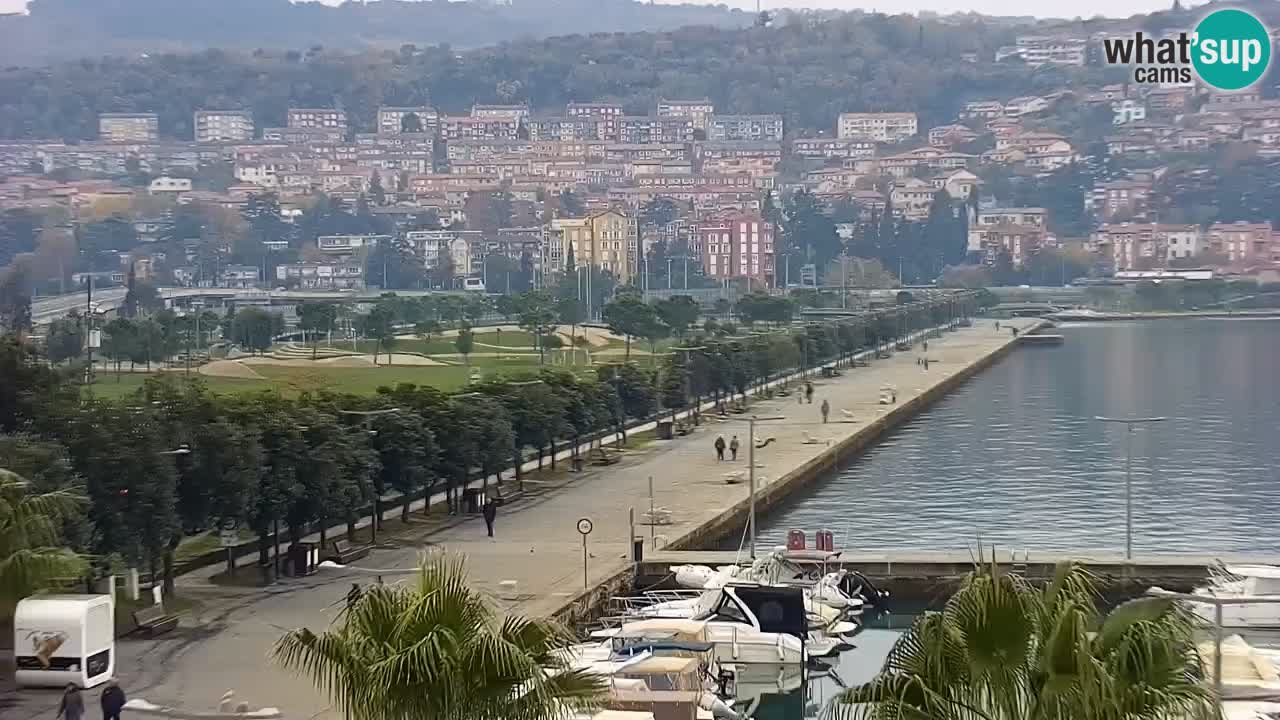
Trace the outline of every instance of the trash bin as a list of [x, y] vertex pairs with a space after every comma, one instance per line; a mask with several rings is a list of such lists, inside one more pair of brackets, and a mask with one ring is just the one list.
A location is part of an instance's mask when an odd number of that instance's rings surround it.
[[835, 376], [834, 368], [830, 366], [824, 366], [821, 373], [823, 378], [831, 378]]
[[633, 536], [633, 561], [637, 563], [642, 562], [643, 560], [644, 538], [641, 536]]
[[314, 544], [302, 542], [290, 546], [288, 550], [288, 571], [294, 577], [303, 577], [311, 574], [314, 568], [313, 558], [318, 554]]
[[476, 514], [480, 513], [485, 499], [485, 494], [482, 488], [467, 488], [463, 490], [463, 499], [465, 512], [471, 514]]
[[666, 420], [657, 422], [655, 431], [657, 439], [662, 440], [672, 440], [674, 436], [673, 430], [674, 426], [673, 422], [668, 420]]

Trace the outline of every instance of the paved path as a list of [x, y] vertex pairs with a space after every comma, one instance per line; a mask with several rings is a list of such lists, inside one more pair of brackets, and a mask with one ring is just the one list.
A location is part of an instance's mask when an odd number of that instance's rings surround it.
[[[711, 420], [692, 435], [630, 451], [621, 464], [578, 474], [568, 484], [537, 494], [498, 515], [495, 540], [488, 539], [479, 519], [464, 521], [396, 549], [377, 549], [357, 565], [366, 569], [412, 569], [420, 552], [442, 549], [466, 554], [474, 585], [497, 596], [500, 581], [513, 580], [518, 583], [518, 600], [495, 599], [498, 604], [528, 614], [551, 614], [583, 589], [582, 542], [575, 526], [580, 517], [591, 517], [595, 528], [589, 539], [588, 576], [592, 585], [624, 569], [629, 551], [629, 512], [633, 507], [638, 515], [649, 507], [649, 477], [653, 478], [655, 504], [672, 510], [672, 525], [657, 528], [656, 533], [673, 540], [747, 497], [747, 484], [726, 485], [725, 472], [746, 470], [747, 422], [736, 416], [726, 421]], [[335, 615], [352, 581], [369, 582], [373, 575], [323, 570], [309, 579], [283, 581], [269, 591], [211, 586], [200, 571], [181, 578], [181, 592], [209, 608], [167, 637], [156, 641], [124, 641], [119, 647], [118, 675], [127, 692], [154, 702], [203, 709], [213, 706], [222, 692], [230, 688], [251, 704], [281, 707], [290, 719], [335, 716], [305, 681], [290, 676], [264, 660], [273, 642], [288, 628], [305, 625], [319, 631]], [[901, 403], [1012, 340], [1009, 332], [986, 321], [930, 342], [928, 372], [916, 365], [917, 352], [901, 353], [830, 380], [815, 380], [814, 404], [799, 405], [793, 397], [754, 402], [753, 412], [762, 416], [783, 415], [786, 419], [757, 425], [757, 436], [776, 439], [756, 454], [758, 480], [763, 486], [825, 450], [825, 441], [855, 432], [888, 408], [877, 403], [883, 385], [896, 385]], [[23, 691], [13, 720], [45, 717], [56, 704], [55, 694]], [[737, 434], [743, 446], [737, 461], [717, 461], [711, 445], [718, 434], [728, 439]], [[822, 424], [818, 407], [824, 398], [831, 402], [831, 424]], [[842, 408], [852, 412], [856, 422], [840, 422]], [[803, 444], [804, 432], [821, 439], [822, 444]], [[1025, 327], [1033, 321], [1012, 321]]]

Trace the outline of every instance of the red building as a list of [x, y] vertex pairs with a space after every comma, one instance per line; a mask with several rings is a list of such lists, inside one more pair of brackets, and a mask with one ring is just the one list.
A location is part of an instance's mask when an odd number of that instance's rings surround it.
[[774, 226], [757, 214], [731, 211], [714, 215], [699, 222], [696, 227], [696, 244], [700, 246], [704, 273], [708, 277], [723, 279], [748, 277], [766, 287], [773, 286], [775, 277]]

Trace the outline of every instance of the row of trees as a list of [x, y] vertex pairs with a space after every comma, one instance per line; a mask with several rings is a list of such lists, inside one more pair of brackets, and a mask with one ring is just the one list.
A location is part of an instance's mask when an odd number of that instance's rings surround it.
[[461, 487], [472, 478], [488, 478], [514, 466], [520, 482], [520, 461], [529, 455], [555, 463], [556, 449], [613, 433], [624, 439], [628, 423], [694, 405], [705, 398], [745, 393], [755, 384], [795, 367], [809, 367], [972, 308], [965, 301], [908, 304], [844, 322], [785, 329], [738, 338], [691, 333], [659, 366], [643, 369], [628, 363], [599, 366], [593, 378], [552, 369], [473, 384], [466, 394], [454, 395], [406, 383], [366, 398], [324, 391], [287, 399], [276, 393], [227, 396], [211, 394], [198, 379], [156, 378], [122, 401], [80, 398], [78, 381], [48, 365], [30, 344], [8, 335], [0, 343], [0, 432], [21, 437], [8, 461], [30, 468], [39, 467], [38, 458], [61, 458], [58, 487], [81, 488], [88, 499], [88, 527], [67, 543], [100, 559], [117, 557], [171, 577], [174, 552], [183, 537], [234, 520], [260, 537], [260, 560], [265, 562], [277, 526], [296, 540], [313, 524], [321, 528], [345, 520], [351, 532], [359, 514], [388, 496], [423, 497], [442, 490], [453, 507]]

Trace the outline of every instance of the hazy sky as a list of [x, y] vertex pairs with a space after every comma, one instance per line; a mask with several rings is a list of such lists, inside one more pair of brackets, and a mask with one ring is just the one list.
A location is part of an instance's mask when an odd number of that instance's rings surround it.
[[[1122, 17], [1169, 7], [1172, 0], [1077, 0], [1067, 3], [1044, 0], [761, 0], [764, 8], [791, 7], [813, 7], [878, 10], [885, 12], [897, 12], [925, 10], [942, 12], [969, 11], [1000, 15], [1083, 16], [1104, 15]], [[26, 0], [0, 0], [0, 12], [13, 12], [25, 7]], [[727, 5], [753, 9], [756, 0], [724, 0]], [[325, 0], [330, 4], [337, 4], [342, 0]], [[657, 0], [661, 2], [670, 2], [674, 0]]]

